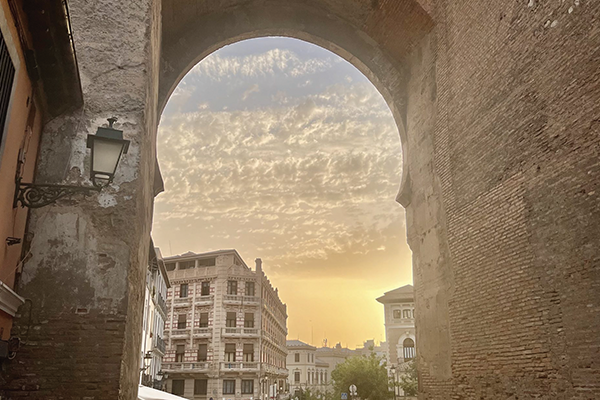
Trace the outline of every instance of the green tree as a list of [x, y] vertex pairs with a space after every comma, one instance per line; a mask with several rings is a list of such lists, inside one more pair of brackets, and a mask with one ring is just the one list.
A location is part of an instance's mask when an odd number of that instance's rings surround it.
[[318, 393], [316, 393], [312, 391], [308, 388], [304, 389], [300, 388], [297, 392], [291, 395], [292, 400], [293, 399], [298, 398], [298, 400], [321, 400], [326, 398]]
[[413, 361], [408, 362], [406, 366], [403, 370], [399, 378], [398, 386], [403, 389], [406, 396], [416, 396], [418, 391], [418, 374], [415, 360], [411, 360]]
[[373, 353], [367, 356], [350, 357], [342, 363], [338, 364], [331, 375], [333, 382], [333, 399], [340, 399], [342, 391], [348, 393], [350, 385], [354, 384], [357, 388], [358, 397], [362, 400], [387, 400], [391, 398], [392, 394], [389, 389], [389, 380], [384, 361]]

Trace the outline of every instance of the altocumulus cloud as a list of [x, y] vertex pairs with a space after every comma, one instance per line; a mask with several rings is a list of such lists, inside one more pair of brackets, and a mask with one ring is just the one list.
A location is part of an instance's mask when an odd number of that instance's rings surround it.
[[[363, 79], [358, 71], [336, 72], [339, 62], [329, 53], [322, 57], [308, 57], [288, 49], [274, 49], [264, 52], [240, 56], [213, 54], [196, 66], [175, 92], [161, 122], [158, 145], [159, 159], [167, 190], [156, 201], [154, 234], [163, 247], [170, 240], [174, 253], [236, 247], [246, 257], [260, 257], [267, 260], [273, 274], [308, 276], [317, 272], [322, 276], [335, 276], [342, 269], [358, 278], [363, 271], [348, 265], [394, 248], [403, 236], [403, 211], [394, 201], [400, 179], [401, 154], [397, 130], [389, 109], [375, 88]], [[196, 99], [192, 93], [205, 92], [202, 82], [219, 82], [226, 94], [230, 87], [242, 87], [232, 99], [232, 107], [212, 107], [208, 95]], [[303, 79], [284, 87], [259, 78], [272, 75]], [[256, 99], [261, 101], [248, 108], [235, 103], [241, 99], [249, 102]], [[311, 82], [303, 86], [296, 82]]]
[[218, 54], [215, 54], [205, 59], [192, 70], [193, 74], [219, 81], [236, 77], [261, 77], [279, 74], [290, 77], [297, 77], [307, 75], [326, 70], [331, 68], [333, 62], [331, 58], [321, 59], [301, 59], [294, 52], [284, 49], [273, 49], [260, 54], [254, 54], [243, 56], [237, 56], [223, 57]]

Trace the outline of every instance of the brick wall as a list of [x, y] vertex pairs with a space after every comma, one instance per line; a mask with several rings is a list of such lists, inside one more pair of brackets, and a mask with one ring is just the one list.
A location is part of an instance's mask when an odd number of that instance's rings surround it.
[[[434, 9], [436, 28], [423, 47], [431, 54], [415, 54], [415, 87], [429, 91], [437, 108], [435, 122], [428, 123], [425, 117], [412, 116], [416, 128], [426, 127], [434, 152], [433, 168], [442, 193], [444, 222], [450, 258], [447, 279], [451, 284], [448, 298], [451, 372], [444, 380], [429, 363], [421, 372], [422, 398], [488, 399], [503, 398], [590, 399], [600, 398], [600, 346], [597, 333], [600, 329], [600, 255], [598, 249], [600, 216], [599, 185], [600, 126], [598, 119], [600, 73], [598, 68], [600, 33], [595, 27], [600, 17], [600, 5], [590, 1], [541, 2], [537, 1], [458, 2], [437, 0]], [[420, 282], [425, 266], [417, 262], [415, 266], [415, 284], [419, 293], [431, 291]], [[417, 326], [419, 349], [436, 337]], [[435, 75], [427, 74], [422, 57], [435, 58]], [[424, 312], [422, 294], [418, 313]]]

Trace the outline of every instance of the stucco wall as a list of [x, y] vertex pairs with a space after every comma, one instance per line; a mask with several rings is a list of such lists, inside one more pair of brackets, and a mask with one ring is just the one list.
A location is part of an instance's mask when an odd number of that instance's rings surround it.
[[31, 308], [23, 308], [12, 334], [23, 339], [23, 345], [16, 358], [7, 364], [10, 382], [6, 386], [8, 398], [65, 399], [134, 399], [137, 393], [142, 310], [152, 211], [157, 115], [158, 50], [160, 41], [160, 3], [151, 0], [126, 3], [118, 1], [93, 2], [73, 0], [68, 3], [85, 104], [83, 109], [55, 118], [44, 127], [37, 178], [39, 182], [89, 185], [89, 152], [86, 148], [86, 136], [113, 115], [119, 118], [118, 127], [131, 142], [130, 150], [119, 165], [119, 173], [113, 184], [99, 195], [62, 201], [32, 212], [29, 230], [32, 234], [31, 253], [18, 284], [19, 293], [31, 300]]
[[[13, 209], [13, 204], [17, 166], [20, 150], [24, 156], [21, 174], [24, 183], [33, 181], [41, 130], [41, 118], [43, 111], [36, 100], [30, 79], [28, 75], [21, 45], [7, 1], [0, 1], [0, 28], [15, 70], [12, 90], [13, 94], [10, 101], [0, 147], [0, 206], [0, 237], [2, 241], [0, 248], [0, 281], [12, 288], [19, 269], [23, 242], [25, 237], [25, 229], [28, 210], [21, 208]], [[0, 339], [5, 340], [9, 339], [12, 323], [12, 316], [0, 310]], [[9, 246], [5, 241], [8, 237], [20, 239], [22, 243], [14, 244]]]

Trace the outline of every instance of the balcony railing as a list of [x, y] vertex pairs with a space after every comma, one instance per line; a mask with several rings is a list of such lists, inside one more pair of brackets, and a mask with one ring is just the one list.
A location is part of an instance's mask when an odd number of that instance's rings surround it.
[[225, 327], [227, 328], [222, 328], [222, 336], [248, 336], [246, 337], [254, 336], [258, 336], [259, 332], [257, 328], [234, 327]]
[[193, 336], [196, 337], [208, 337], [212, 335], [212, 328], [204, 327], [202, 328], [194, 328], [193, 332]]
[[186, 297], [182, 298], [174, 298], [174, 307], [181, 307], [190, 306], [191, 304], [191, 298], [189, 297]]
[[222, 362], [221, 365], [221, 370], [225, 370], [225, 371], [229, 370], [236, 371], [245, 371], [258, 370], [259, 366], [259, 362]]
[[224, 298], [224, 303], [247, 304], [259, 304], [260, 300], [260, 298], [256, 296], [233, 295], [232, 295], [225, 295]]
[[168, 312], [165, 300], [164, 299], [159, 293], [157, 296], [157, 303], [159, 307], [166, 315]]
[[155, 338], [155, 348], [157, 349], [164, 355], [166, 351], [166, 348], [164, 339], [157, 335]]
[[188, 329], [172, 329], [170, 332], [170, 336], [171, 338], [182, 337], [188, 337], [190, 332], [189, 331]]
[[264, 371], [270, 374], [273, 374], [281, 376], [288, 376], [289, 372], [287, 369], [278, 367], [270, 364], [263, 363], [263, 365]]
[[210, 368], [211, 363], [207, 362], [177, 362], [173, 363], [162, 363], [162, 369], [168, 371], [194, 370], [198, 371], [207, 370]]
[[200, 305], [208, 305], [212, 304], [214, 300], [214, 296], [212, 295], [206, 295], [202, 296], [199, 296], [195, 297], [194, 302], [195, 300], [195, 304]]

